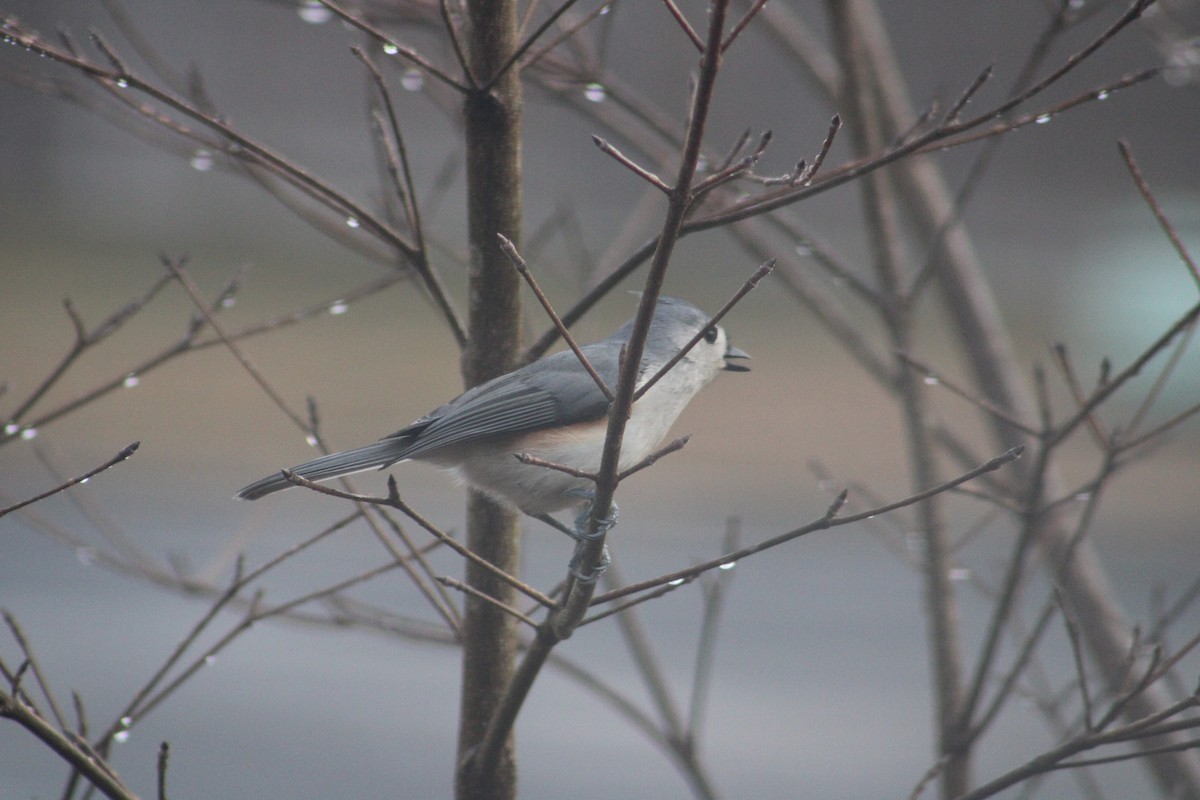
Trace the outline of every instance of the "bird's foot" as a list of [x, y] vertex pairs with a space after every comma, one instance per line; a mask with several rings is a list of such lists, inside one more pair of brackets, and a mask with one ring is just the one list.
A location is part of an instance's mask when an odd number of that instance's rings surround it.
[[619, 513], [619, 506], [612, 501], [610, 515], [599, 520], [598, 519], [595, 532], [590, 532], [588, 523], [593, 511], [594, 492], [589, 489], [575, 489], [567, 493], [589, 500], [588, 504], [576, 519], [572, 537], [579, 541], [588, 541], [602, 538], [617, 524]]
[[612, 562], [606, 546], [602, 550], [600, 560], [592, 570], [585, 573], [583, 564], [589, 543], [604, 538], [611, 529], [617, 524], [619, 509], [615, 501], [611, 505], [611, 510], [608, 516], [597, 521], [594, 531], [590, 530], [589, 522], [593, 511], [594, 491], [586, 490], [572, 490], [572, 494], [588, 499], [588, 504], [576, 519], [572, 535], [577, 541], [575, 551], [568, 565], [569, 572], [578, 582], [586, 584], [594, 583], [607, 569]]
[[603, 547], [599, 561], [591, 571], [584, 572], [584, 562], [587, 549], [585, 542], [581, 541], [577, 544], [567, 569], [571, 575], [578, 583], [585, 584], [595, 583], [611, 564], [611, 560], [607, 546]]

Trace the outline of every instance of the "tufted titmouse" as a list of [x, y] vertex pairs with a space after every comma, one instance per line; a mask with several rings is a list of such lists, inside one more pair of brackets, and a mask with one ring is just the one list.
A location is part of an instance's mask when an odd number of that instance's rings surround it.
[[[547, 461], [592, 473], [599, 470], [606, 431], [608, 401], [572, 351], [567, 349], [475, 387], [375, 444], [317, 458], [290, 470], [312, 481], [323, 481], [414, 458], [454, 470], [468, 484], [534, 517], [583, 503], [592, 482], [553, 469], [519, 462], [513, 455], [525, 452]], [[652, 453], [689, 401], [722, 370], [747, 371], [749, 367], [729, 362], [750, 357], [728, 343], [724, 329], [713, 325], [693, 349], [635, 403], [624, 434], [619, 469], [628, 469]], [[705, 326], [709, 317], [686, 301], [664, 297], [659, 300], [646, 341], [640, 380], [649, 379]], [[616, 387], [621, 350], [632, 332], [632, 319], [608, 338], [580, 348], [610, 389]], [[294, 486], [279, 472], [243, 487], [237, 496], [252, 500]]]

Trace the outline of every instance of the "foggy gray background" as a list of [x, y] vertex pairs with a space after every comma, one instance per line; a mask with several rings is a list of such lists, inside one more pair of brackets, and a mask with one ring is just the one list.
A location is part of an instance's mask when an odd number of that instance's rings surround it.
[[[329, 298], [383, 273], [382, 268], [314, 232], [254, 186], [225, 172], [200, 172], [84, 110], [0, 80], [0, 379], [0, 418], [41, 379], [72, 342], [64, 296], [93, 324], [142, 292], [162, 273], [157, 254], [189, 255], [191, 275], [211, 293], [243, 264], [251, 265], [227, 324], [234, 326]], [[702, 750], [718, 787], [727, 797], [903, 798], [933, 759], [920, 579], [863, 526], [812, 535], [732, 570]], [[1088, 381], [1106, 354], [1120, 367], [1196, 300], [1194, 287], [1128, 179], [1114, 143], [1124, 137], [1192, 251], [1200, 250], [1200, 92], [1175, 74], [1011, 134], [966, 218], [1025, 359], [1046, 363], [1049, 342], [1065, 341]], [[456, 650], [276, 623], [259, 625], [134, 730], [113, 761], [135, 790], [151, 796], [157, 743], [171, 742], [170, 792], [175, 797], [444, 797], [451, 794], [459, 667]], [[734, 342], [754, 355], [751, 374], [726, 376], [700, 395], [675, 430], [695, 434], [688, 448], [620, 488], [621, 522], [611, 546], [628, 579], [652, 576], [717, 553], [727, 515], [742, 517], [744, 541], [762, 539], [819, 517], [831, 498], [809, 466], [817, 460], [839, 486], [858, 481], [887, 499], [908, 493], [902, 430], [892, 404], [771, 278], [726, 320]], [[86, 486], [86, 495], [143, 548], [202, 573], [228, 574], [230, 551], [243, 546], [253, 566], [346, 513], [344, 505], [296, 491], [251, 505], [230, 499], [241, 484], [309, 456], [309, 447], [225, 352], [216, 348], [175, 361], [125, 389], [0, 451], [0, 490], [22, 498], [56, 483], [33, 453], [34, 442], [70, 475], [94, 466], [137, 439], [139, 454]], [[135, 20], [178, 69], [195, 63], [222, 113], [245, 131], [369, 204], [380, 189], [364, 107], [366, 80], [347, 47], [361, 40], [338, 24], [308, 25], [289, 3], [127, 1]], [[78, 689], [96, 729], [103, 728], [208, 606], [105, 571], [11, 516], [0, 522], [0, 604], [21, 620], [62, 700]], [[455, 348], [429, 306], [404, 283], [349, 309], [245, 344], [247, 353], [294, 406], [316, 396], [331, 446], [352, 447], [398, 428], [461, 389]], [[522, 797], [689, 797], [672, 765], [624, 721], [552, 670], [540, 679], [517, 725]], [[1147, 622], [1154, 587], [1177, 592], [1194, 578], [1200, 561], [1197, 423], [1116, 480], [1093, 535], [1130, 615]], [[984, 65], [995, 62], [997, 79], [976, 103], [996, 102], [1047, 14], [1044, 2], [884, 2], [915, 99], [953, 99]], [[593, 254], [617, 235], [643, 187], [590, 144], [591, 125], [530, 93], [525, 155], [527, 232], [569, 204]], [[744, 127], [776, 134], [761, 173], [782, 173], [817, 150], [832, 112], [793, 77], [766, 38], [753, 30], [731, 53], [720, 83], [710, 149], [721, 153]], [[619, 9], [609, 59], [679, 118], [695, 57], [656, 4]], [[175, 286], [149, 310], [80, 364], [48, 400], [53, 405], [113, 376], [181, 334], [193, 308]], [[756, 266], [720, 235], [701, 234], [683, 241], [666, 290], [714, 310]], [[365, 531], [355, 528], [267, 580], [267, 599], [278, 601], [380, 563], [383, 554]], [[642, 608], [680, 702], [686, 698], [701, 601], [695, 586]], [[22, 729], [0, 723], [0, 799], [56, 796], [66, 770]], [[419, 186], [427, 192], [458, 147], [453, 127], [420, 94], [395, 91]], [[1163, 59], [1144, 28], [1135, 26], [1051, 95], [1059, 100]], [[975, 775], [986, 780], [1053, 741], [1031, 710], [1006, 714], [980, 751]], [[803, 206], [804, 219], [852, 263], [866, 255], [852, 190], [841, 189]], [[436, 470], [409, 464], [395, 471], [406, 499], [448, 529], [462, 530], [461, 492]], [[49, 36], [61, 21], [82, 41], [91, 23], [116, 37], [98, 2], [0, 2], [0, 11]], [[642, 697], [613, 626], [585, 627], [561, 651]], [[556, 581], [571, 548], [559, 535], [528, 524], [524, 559], [537, 584]], [[427, 220], [446, 251], [463, 252], [461, 175]], [[533, 265], [562, 306], [579, 291], [568, 249], [554, 244]], [[635, 298], [617, 291], [579, 329], [580, 340], [598, 338], [632, 314]], [[1162, 403], [1160, 417], [1195, 403], [1200, 382], [1192, 353]], [[363, 589], [362, 597], [425, 615], [403, 580], [388, 576]], [[64, 78], [67, 70], [4, 46], [0, 74]], [[1098, 770], [1112, 796], [1134, 796], [1146, 786], [1136, 766]], [[97, 539], [65, 497], [32, 509], [47, 520]], [[1008, 548], [1001, 531], [972, 549], [969, 567], [986, 575]], [[964, 587], [962, 601], [967, 644], [980, 638], [988, 605]], [[1046, 651], [1055, 686], [1073, 675], [1061, 629]], [[926, 333], [921, 353], [955, 375], [952, 351]], [[1082, 445], [1066, 471], [1072, 483], [1089, 477], [1096, 456]], [[953, 424], [974, 414], [966, 405], [939, 395], [937, 412]], [[1114, 8], [1067, 40], [1074, 50], [1114, 16]], [[462, 271], [443, 250], [438, 258], [461, 301]], [[953, 180], [970, 161], [967, 150], [943, 156]], [[1073, 780], [1056, 775], [1046, 796], [1072, 797]], [[824, 5], [794, 1], [820, 28]], [[1195, 610], [1179, 625], [1179, 640], [1200, 626]], [[18, 651], [4, 635], [0, 651], [11, 665]], [[545, 325], [529, 298], [530, 332]], [[637, 243], [659, 224], [652, 212]]]

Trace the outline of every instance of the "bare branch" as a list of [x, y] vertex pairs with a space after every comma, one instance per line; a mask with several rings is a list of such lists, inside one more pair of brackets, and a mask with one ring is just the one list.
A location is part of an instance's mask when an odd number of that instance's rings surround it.
[[693, 203], [697, 202], [706, 194], [732, 181], [748, 174], [758, 162], [766, 150], [772, 138], [772, 133], [768, 130], [763, 133], [755, 150], [735, 163], [727, 165], [717, 170], [703, 179], [695, 185]]
[[617, 480], [622, 481], [636, 473], [651, 466], [663, 457], [680, 450], [689, 443], [691, 436], [687, 435], [676, 439], [652, 453], [641, 461], [627, 469], [618, 473]]
[[944, 118], [944, 122], [953, 122], [958, 120], [961, 112], [967, 104], [992, 76], [993, 72], [993, 65], [988, 65], [973, 81], [954, 104], [949, 108]]
[[592, 138], [594, 143], [601, 151], [614, 158], [615, 160], [665, 194], [670, 195], [673, 189], [655, 174], [637, 164], [604, 139], [594, 134]]
[[449, 4], [449, 0], [439, 0], [439, 10], [444, 25], [451, 42], [459, 66], [466, 78], [467, 85], [472, 88], [478, 87], [478, 81], [471, 68], [469, 60], [466, 55], [465, 50], [458, 28], [454, 23]]
[[178, 280], [202, 315], [224, 343], [234, 357], [251, 378], [275, 404], [302, 432], [309, 433], [306, 421], [298, 412], [294, 411], [270, 384], [234, 341], [224, 330], [223, 326], [216, 320], [214, 311], [209, 305], [194, 282], [185, 270], [182, 261], [168, 258], [164, 256], [162, 262], [169, 272]]
[[794, 185], [799, 186], [808, 185], [813, 181], [826, 158], [842, 125], [841, 115], [834, 114], [830, 121], [829, 128], [820, 150], [810, 166], [804, 170], [797, 170], [797, 178]]
[[1018, 430], [1033, 438], [1038, 437], [1038, 432], [1013, 416], [1007, 411], [985, 399], [977, 396], [941, 375], [932, 368], [908, 354], [901, 352], [895, 352], [896, 357], [924, 375], [925, 382], [946, 388], [952, 393]]
[[518, 272], [530, 287], [564, 340], [568, 345], [606, 399], [610, 403], [613, 398], [612, 392], [586, 356], [556, 312], [513, 243], [501, 233], [497, 233], [501, 248]]
[[1060, 610], [1065, 624], [1075, 666], [1083, 709], [1085, 730], [1091, 731], [1096, 729], [1093, 717], [1093, 706], [1078, 627], [1073, 619], [1067, 606], [1056, 587], [1054, 595], [1056, 604]]
[[318, 0], [340, 18], [351, 26], [358, 29], [379, 41], [388, 50], [413, 63], [451, 88], [465, 92], [471, 87], [463, 84], [450, 76], [416, 51], [396, 41], [370, 23], [348, 10], [332, 0]]
[[167, 800], [166, 779], [170, 750], [168, 742], [163, 741], [160, 745], [156, 766], [157, 784], [157, 800]]
[[767, 0], [754, 0], [751, 6], [732, 28], [721, 45], [721, 50], [724, 51], [728, 49], [740, 35], [743, 31], [766, 4]]
[[898, 501], [843, 517], [836, 516], [846, 499], [846, 492], [840, 493], [823, 517], [813, 522], [761, 542], [687, 568], [679, 570], [597, 596], [592, 601], [592, 605], [604, 603], [675, 581], [692, 577], [711, 570], [728, 566], [743, 559], [813, 532], [838, 527], [871, 518], [912, 505], [928, 498], [948, 491], [979, 476], [995, 470], [1019, 458], [1024, 451], [1024, 447], [1016, 447], [978, 467], [942, 484], [922, 491]]
[[478, 87], [477, 91], [488, 92], [495, 86], [532, 47], [537, 40], [558, 21], [561, 16], [575, 4], [578, 0], [565, 0], [530, 34], [513, 51], [502, 65]]
[[56, 753], [77, 772], [111, 800], [137, 800], [136, 796], [117, 778], [108, 765], [95, 757], [89, 748], [84, 749], [76, 739], [59, 731], [22, 703], [19, 698], [0, 691], [0, 716], [12, 720], [27, 730]]
[[368, 70], [384, 107], [390, 136], [382, 135], [388, 169], [404, 209], [408, 224], [414, 238], [414, 250], [410, 262], [450, 329], [460, 349], [465, 346], [467, 337], [465, 325], [453, 304], [438, 273], [431, 265], [406, 147], [390, 92], [377, 65], [361, 48], [351, 47], [352, 52]]
[[695, 47], [699, 53], [703, 53], [705, 48], [705, 44], [703, 40], [683, 14], [673, 0], [661, 0], [677, 23]]
[[[16, 641], [24, 657], [24, 663], [21, 669], [29, 668], [60, 729], [66, 730], [67, 723], [53, 692], [29, 641], [17, 620], [9, 611], [0, 609], [0, 614], [13, 637]], [[16, 678], [12, 681], [15, 700], [19, 701], [19, 697], [20, 669]]]
[[401, 500], [394, 477], [389, 476], [388, 485], [389, 493], [387, 497], [378, 497], [342, 491], [322, 484], [316, 483], [288, 470], [282, 470], [283, 475], [291, 482], [319, 493], [370, 505], [392, 507], [409, 517], [442, 543], [463, 557], [495, 575], [516, 589], [545, 607], [551, 608], [556, 605], [552, 600], [534, 588], [494, 566], [439, 529]]
[[[716, 640], [720, 615], [724, 608], [724, 602], [731, 578], [731, 570], [719, 570], [712, 574], [715, 579], [701, 582], [704, 593], [704, 610], [699, 639], [697, 645], [687, 723], [686, 738], [690, 746], [694, 748], [705, 719], [705, 713], [709, 699], [716, 651]], [[729, 553], [738, 549], [740, 539], [741, 519], [733, 517], [727, 520], [722, 549]]]
[[140, 442], [134, 442], [121, 450], [113, 458], [96, 468], [69, 480], [54, 488], [35, 496], [4, 508], [0, 508], [0, 517], [63, 491], [73, 486], [86, 482], [92, 477], [126, 460], [138, 449]]
[[710, 320], [703, 328], [653, 375], [639, 386], [632, 399], [636, 402], [696, 346], [699, 342], [742, 298], [756, 287], [761, 280], [771, 273], [775, 266], [775, 259], [770, 259], [759, 267]]
[[543, 459], [528, 453], [514, 453], [513, 457], [518, 461], [523, 464], [546, 468], [579, 478], [587, 479], [594, 482], [598, 478], [596, 474], [577, 468]]
[[1118, 142], [1119, 151], [1139, 191], [1157, 220], [1164, 233], [1174, 247], [1198, 286], [1200, 286], [1200, 268], [1187, 250], [1174, 226], [1167, 217], [1135, 160], [1130, 147], [1126, 141], [1122, 140]]
[[476, 598], [501, 611], [513, 617], [532, 628], [536, 629], [538, 623], [518, 609], [503, 603], [479, 590], [455, 578], [448, 576], [438, 576], [437, 581], [443, 585], [462, 592]]

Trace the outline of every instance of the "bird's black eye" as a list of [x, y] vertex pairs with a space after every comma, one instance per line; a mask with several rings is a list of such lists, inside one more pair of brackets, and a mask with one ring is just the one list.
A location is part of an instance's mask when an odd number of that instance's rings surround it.
[[712, 327], [705, 331], [704, 335], [704, 339], [707, 343], [712, 344], [717, 340], [718, 336], [718, 328]]

